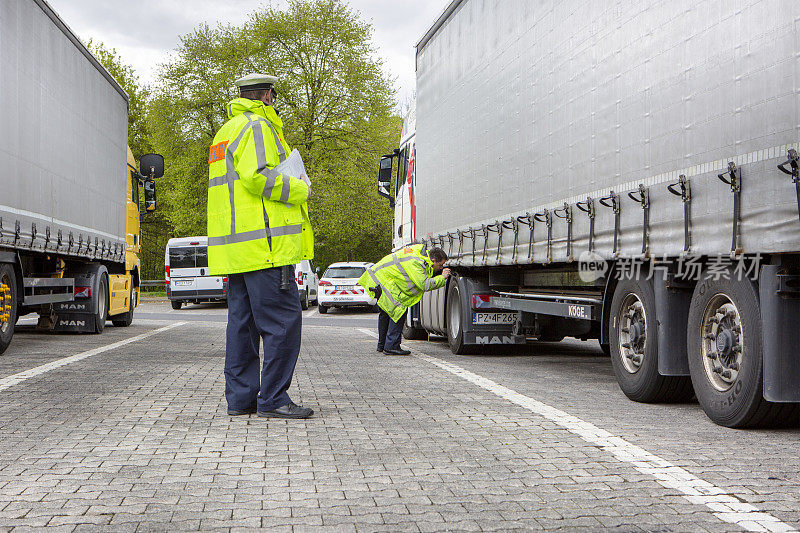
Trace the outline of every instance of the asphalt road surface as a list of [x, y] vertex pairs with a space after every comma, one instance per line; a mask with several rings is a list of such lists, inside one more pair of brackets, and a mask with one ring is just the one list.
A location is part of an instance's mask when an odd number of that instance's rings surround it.
[[35, 332], [27, 317], [0, 364], [0, 531], [49, 527], [65, 530], [272, 530], [393, 531], [575, 529], [633, 531], [783, 531], [800, 529], [800, 430], [730, 430], [713, 425], [696, 404], [648, 405], [629, 402], [615, 384], [609, 360], [593, 342], [542, 343], [478, 356], [453, 356], [443, 340], [407, 342], [413, 357], [388, 357], [375, 353], [375, 313], [305, 311], [303, 348], [290, 392], [295, 402], [315, 408], [315, 417], [301, 422], [225, 415], [223, 365], [226, 308], [218, 305], [195, 305], [174, 312], [167, 302], [142, 303], [130, 328], [107, 327], [103, 335], [57, 335]]

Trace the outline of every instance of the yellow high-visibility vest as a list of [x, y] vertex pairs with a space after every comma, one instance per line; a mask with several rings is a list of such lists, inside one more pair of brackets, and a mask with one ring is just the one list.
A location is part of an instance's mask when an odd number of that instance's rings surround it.
[[424, 292], [443, 287], [447, 280], [441, 275], [433, 277], [433, 264], [427, 253], [426, 246], [421, 244], [416, 244], [404, 248], [386, 256], [370, 268], [359, 278], [358, 283], [368, 291], [377, 286], [381, 286], [381, 295], [377, 302], [378, 306], [382, 309], [396, 322], [401, 318], [406, 309], [420, 301]]
[[236, 98], [227, 105], [229, 119], [217, 133], [209, 150], [209, 173], [207, 215], [208, 255], [209, 273], [213, 275], [233, 274], [298, 263], [303, 259], [312, 259], [314, 239], [308, 213], [309, 186], [298, 176], [286, 176], [271, 170], [286, 158], [289, 147], [283, 138], [283, 123], [273, 108], [260, 101]]

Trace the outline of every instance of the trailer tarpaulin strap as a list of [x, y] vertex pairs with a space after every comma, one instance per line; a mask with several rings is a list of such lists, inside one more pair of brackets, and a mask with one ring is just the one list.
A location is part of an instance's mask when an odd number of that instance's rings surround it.
[[[798, 216], [800, 216], [800, 169], [798, 163], [800, 157], [795, 149], [788, 149], [788, 161], [778, 165], [779, 170], [786, 174], [792, 176], [792, 180], [795, 186], [798, 210]], [[792, 169], [787, 168], [788, 164]]]
[[501, 255], [503, 232], [504, 226], [502, 222], [496, 221], [494, 225], [498, 234], [498, 242], [496, 254], [496, 263], [501, 265]]
[[617, 196], [612, 189], [609, 196], [603, 197], [599, 200], [600, 204], [607, 207], [612, 208], [615, 216], [614, 236], [613, 243], [613, 249], [612, 253], [616, 256], [618, 252], [621, 207], [618, 194]]
[[733, 211], [733, 223], [731, 251], [731, 258], [735, 257], [742, 251], [740, 246], [741, 216], [741, 191], [742, 187], [741, 178], [741, 169], [737, 167], [734, 162], [728, 162], [728, 172], [717, 175], [722, 182], [729, 185], [734, 196]]
[[571, 206], [566, 201], [563, 208], [553, 210], [555, 215], [560, 218], [566, 219], [567, 225], [567, 240], [566, 244], [567, 246], [566, 257], [568, 262], [573, 261], [572, 246], [572, 226], [573, 218]]
[[525, 222], [529, 229], [529, 233], [528, 252], [527, 257], [529, 262], [531, 261], [533, 240], [534, 238], [533, 231], [534, 233], [534, 220], [532, 215], [527, 211], [526, 214], [522, 216], [517, 217], [517, 222]]
[[482, 255], [482, 264], [485, 265], [486, 263], [486, 251], [488, 244], [488, 229], [487, 225], [483, 224], [481, 229], [482, 231], [482, 235], [484, 238], [484, 243]]
[[552, 262], [552, 216], [550, 210], [544, 209], [543, 211], [534, 215], [533, 218], [537, 221], [541, 222], [545, 222], [547, 229], [547, 238], [546, 259], [546, 263]]
[[458, 249], [457, 258], [460, 260], [462, 256], [463, 248], [463, 241], [464, 235], [462, 231], [463, 230], [458, 229], [457, 232], [459, 245]]
[[629, 192], [628, 195], [631, 199], [641, 205], [643, 212], [643, 222], [642, 245], [642, 252], [645, 256], [649, 256], [649, 212], [650, 208], [649, 189], [640, 184], [638, 190], [638, 198], [635, 192]]
[[[509, 221], [504, 221], [504, 226], [508, 229], [512, 229], [514, 234], [514, 240], [512, 252], [512, 262], [517, 265], [517, 251], [518, 243], [519, 227], [519, 223], [518, 218], [514, 218]], [[510, 223], [510, 226], [505, 225]]]
[[[669, 184], [667, 187], [668, 191], [676, 196], [680, 196], [684, 206], [684, 252], [689, 252], [691, 245], [691, 223], [690, 219], [691, 213], [691, 193], [690, 184], [685, 175], [681, 174], [677, 183]], [[676, 189], [680, 186], [680, 190]]]
[[590, 223], [588, 239], [588, 251], [593, 253], [594, 241], [595, 208], [594, 201], [590, 196], [585, 202], [577, 202], [576, 205], [580, 210], [586, 212], [590, 220]]
[[476, 245], [475, 240], [476, 242], [476, 231], [474, 228], [470, 227], [469, 231], [471, 240], [472, 263], [474, 265], [475, 261]]

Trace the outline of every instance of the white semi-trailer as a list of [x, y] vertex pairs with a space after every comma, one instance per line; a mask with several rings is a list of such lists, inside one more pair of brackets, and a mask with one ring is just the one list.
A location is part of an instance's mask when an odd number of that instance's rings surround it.
[[127, 146], [128, 95], [44, 0], [1, 0], [0, 5], [0, 355], [10, 346], [18, 318], [29, 313], [39, 313], [38, 328], [66, 332], [102, 332], [108, 319], [118, 326], [130, 325], [138, 299], [140, 280], [139, 192], [142, 187], [147, 212], [155, 209], [155, 188], [153, 179], [163, 174], [163, 157], [151, 153], [140, 158], [144, 176], [135, 169], [136, 162]]
[[380, 161], [379, 191], [395, 204], [394, 246], [416, 241], [444, 247], [456, 272], [445, 288], [426, 295], [410, 314], [404, 333], [411, 338], [430, 332], [447, 336], [453, 352], [462, 353], [484, 345], [560, 340], [566, 336], [597, 340], [609, 354], [620, 387], [631, 400], [646, 402], [682, 401], [694, 396], [715, 423], [732, 427], [797, 424], [800, 411], [800, 177], [797, 155], [800, 125], [800, 3], [788, 0], [641, 2], [502, 1], [454, 0], [417, 45], [417, 95], [415, 125], [409, 120], [400, 148]]

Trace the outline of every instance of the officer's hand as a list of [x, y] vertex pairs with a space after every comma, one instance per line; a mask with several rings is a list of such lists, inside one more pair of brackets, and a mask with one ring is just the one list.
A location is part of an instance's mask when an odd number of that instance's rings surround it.
[[445, 278], [447, 278], [449, 277], [451, 273], [451, 269], [449, 268], [444, 268], [441, 275]]

